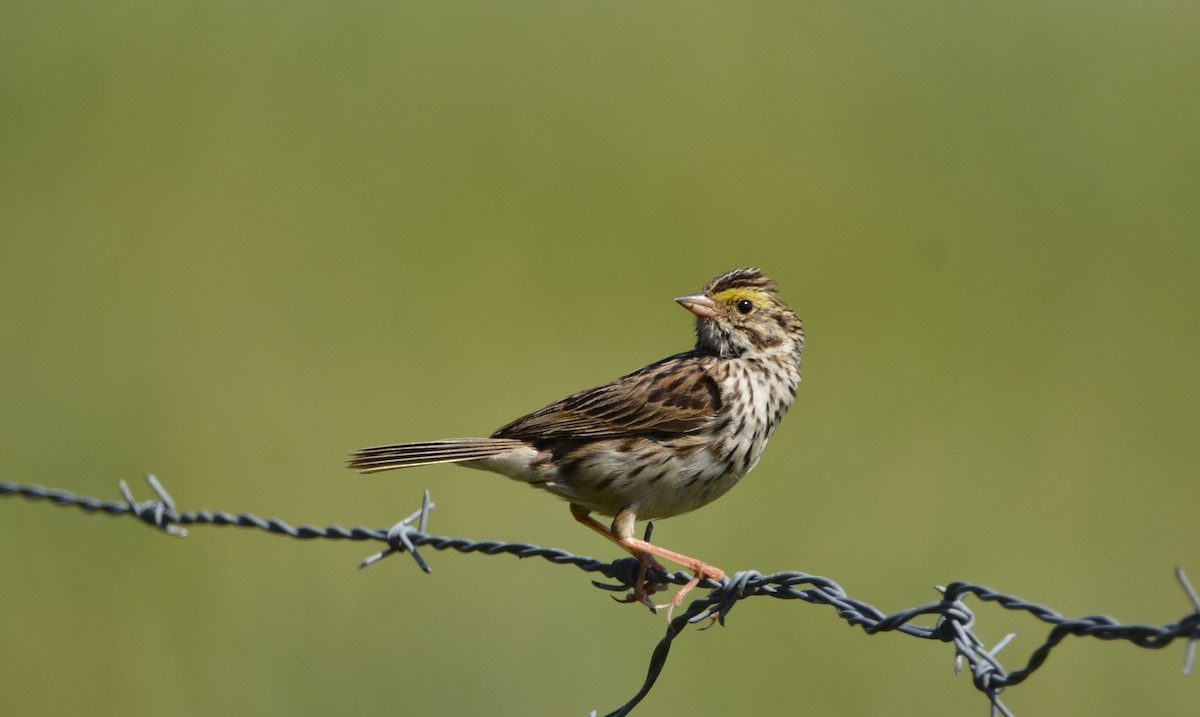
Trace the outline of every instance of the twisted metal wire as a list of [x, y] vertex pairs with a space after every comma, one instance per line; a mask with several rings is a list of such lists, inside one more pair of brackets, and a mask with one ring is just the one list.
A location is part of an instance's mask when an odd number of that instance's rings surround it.
[[[1163, 649], [1178, 639], [1186, 639], [1183, 674], [1192, 673], [1200, 630], [1200, 597], [1179, 567], [1174, 572], [1193, 609], [1178, 621], [1161, 626], [1124, 625], [1102, 614], [1070, 619], [1051, 609], [971, 582], [957, 581], [938, 588], [940, 599], [888, 615], [862, 600], [852, 598], [831, 579], [791, 570], [768, 575], [742, 570], [719, 583], [708, 579], [700, 584], [713, 592], [691, 601], [686, 610], [670, 619], [665, 634], [652, 651], [646, 678], [635, 696], [605, 717], [627, 716], [653, 688], [664, 667], [674, 640], [689, 624], [718, 622], [723, 625], [737, 603], [747, 598], [761, 596], [832, 606], [843, 620], [869, 634], [893, 631], [919, 638], [953, 643], [956, 673], [966, 664], [975, 687], [989, 698], [991, 715], [1014, 716], [999, 698], [1004, 689], [1021, 683], [1042, 666], [1053, 649], [1069, 636], [1125, 641], [1147, 649]], [[114, 516], [130, 515], [173, 536], [186, 537], [186, 525], [204, 524], [246, 527], [300, 539], [373, 540], [384, 542], [387, 548], [364, 559], [359, 567], [367, 567], [390, 555], [407, 552], [424, 572], [431, 572], [418, 548], [536, 557], [603, 575], [616, 583], [592, 582], [598, 588], [622, 592], [632, 590], [638, 581], [639, 562], [631, 557], [609, 563], [557, 549], [516, 542], [482, 541], [427, 534], [428, 513], [434, 508], [427, 490], [420, 509], [389, 528], [292, 526], [282, 520], [218, 511], [179, 512], [167, 491], [152, 474], [145, 477], [158, 499], [137, 502], [125, 481], [119, 482], [124, 501], [108, 501], [41, 486], [0, 481], [0, 496], [17, 496]], [[1015, 636], [1011, 633], [990, 649], [974, 633], [975, 615], [963, 600], [971, 596], [1013, 611], [1026, 612], [1052, 627], [1044, 642], [1033, 651], [1023, 667], [1007, 672], [996, 656]], [[646, 577], [653, 583], [684, 585], [691, 579], [687, 573], [650, 570]], [[934, 617], [933, 625], [917, 624], [916, 619]]]

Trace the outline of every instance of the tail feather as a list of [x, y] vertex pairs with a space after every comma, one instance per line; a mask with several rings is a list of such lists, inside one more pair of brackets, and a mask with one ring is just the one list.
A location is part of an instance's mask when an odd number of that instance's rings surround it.
[[521, 440], [498, 438], [465, 438], [401, 444], [364, 448], [356, 451], [347, 458], [347, 466], [362, 473], [368, 473], [399, 468], [444, 463], [454, 463], [492, 457], [526, 444]]

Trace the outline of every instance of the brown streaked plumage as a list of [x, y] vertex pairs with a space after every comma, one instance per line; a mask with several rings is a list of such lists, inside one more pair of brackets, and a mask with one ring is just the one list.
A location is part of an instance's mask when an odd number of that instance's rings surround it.
[[[427, 464], [456, 463], [505, 475], [566, 498], [576, 519], [622, 546], [642, 561], [642, 574], [632, 599], [651, 605], [647, 596], [659, 587], [643, 583], [646, 567], [658, 567], [654, 555], [688, 567], [696, 577], [670, 601], [673, 608], [700, 579], [722, 580], [725, 573], [700, 561], [635, 538], [635, 521], [670, 517], [694, 510], [723, 495], [755, 466], [770, 436], [792, 403], [799, 382], [804, 336], [801, 320], [776, 294], [774, 282], [753, 267], [728, 271], [711, 280], [700, 293], [675, 300], [696, 315], [697, 345], [690, 351], [663, 359], [600, 387], [579, 392], [503, 426], [488, 438], [453, 439], [361, 449], [350, 456], [348, 466], [364, 473]], [[615, 518], [610, 528], [589, 517], [592, 511]]]

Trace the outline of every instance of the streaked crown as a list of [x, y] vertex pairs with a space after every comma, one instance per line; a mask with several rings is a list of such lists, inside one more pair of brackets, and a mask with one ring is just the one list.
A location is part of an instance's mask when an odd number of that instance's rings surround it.
[[715, 298], [717, 294], [734, 289], [755, 289], [761, 291], [768, 291], [773, 293], [776, 282], [763, 274], [761, 270], [755, 267], [744, 267], [727, 271], [710, 280], [703, 289], [705, 293]]

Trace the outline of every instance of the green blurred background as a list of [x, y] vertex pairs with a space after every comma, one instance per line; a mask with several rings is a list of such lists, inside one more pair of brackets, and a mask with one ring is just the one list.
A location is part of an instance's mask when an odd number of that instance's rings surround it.
[[[1170, 572], [1179, 563], [1200, 583], [1197, 406], [1200, 402], [1200, 6], [1194, 3], [680, 2], [29, 3], [0, 4], [0, 436], [0, 478], [116, 498], [116, 481], [155, 471], [183, 509], [243, 510], [299, 523], [386, 526], [415, 509], [426, 486], [439, 504], [430, 529], [448, 535], [535, 542], [611, 559], [615, 550], [572, 522], [563, 503], [497, 477], [446, 466], [364, 479], [342, 469], [343, 454], [366, 444], [486, 433], [517, 415], [691, 345], [690, 317], [670, 301], [731, 266], [762, 265], [805, 319], [810, 339], [799, 399], [755, 474], [706, 510], [657, 524], [656, 539], [728, 569], [801, 570], [826, 575], [887, 612], [934, 599], [933, 584], [972, 579], [1078, 616], [1105, 612], [1125, 622], [1171, 623], [1188, 607]], [[430, 576], [403, 558], [355, 571], [372, 544], [302, 543], [236, 529], [198, 529], [181, 541], [134, 524], [11, 499], [0, 503], [0, 714], [582, 714], [613, 709], [636, 691], [665, 620], [612, 602], [580, 573], [536, 560], [429, 553]], [[848, 629], [830, 609], [760, 599], [742, 604], [726, 628], [684, 635], [640, 714], [760, 713], [785, 704], [816, 714], [984, 714], [986, 700], [953, 671], [949, 646]], [[1179, 675], [1183, 652], [1071, 639], [1006, 702], [1021, 715], [1195, 715], [1200, 685]], [[1017, 668], [1046, 631], [1031, 620], [980, 606], [979, 634], [990, 641], [1017, 630], [1005, 662]]]

